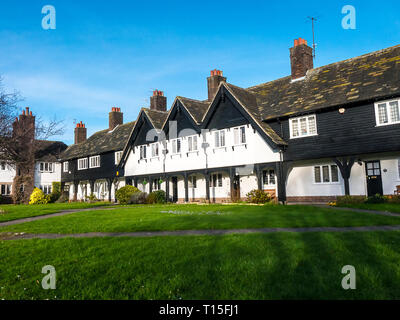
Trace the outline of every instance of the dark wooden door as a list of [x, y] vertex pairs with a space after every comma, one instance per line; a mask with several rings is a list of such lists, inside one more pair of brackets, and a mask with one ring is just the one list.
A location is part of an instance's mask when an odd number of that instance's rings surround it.
[[173, 202], [177, 202], [178, 200], [178, 178], [176, 177], [172, 177], [172, 186], [173, 184], [172, 189], [173, 189], [172, 192], [173, 193], [172, 200]]
[[232, 195], [232, 199], [233, 201], [237, 201], [240, 200], [240, 176], [234, 176], [233, 181]]
[[381, 168], [380, 161], [378, 160], [376, 161], [370, 161], [366, 162], [367, 187], [368, 195], [368, 196], [372, 196], [378, 194], [383, 194], [382, 180], [381, 173]]

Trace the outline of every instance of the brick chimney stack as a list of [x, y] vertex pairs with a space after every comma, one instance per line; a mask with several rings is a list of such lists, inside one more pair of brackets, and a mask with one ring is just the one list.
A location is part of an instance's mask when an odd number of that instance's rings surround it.
[[208, 90], [208, 100], [211, 102], [217, 92], [219, 86], [221, 82], [226, 82], [227, 78], [223, 77], [223, 73], [221, 70], [213, 69], [215, 70], [211, 70], [210, 75], [211, 76], [207, 78]]
[[23, 113], [17, 117], [13, 124], [13, 135], [14, 137], [18, 137], [20, 140], [23, 136], [26, 141], [26, 143], [33, 143], [33, 142], [35, 138], [35, 116], [33, 116], [32, 111], [29, 110], [29, 107], [25, 107], [27, 108], [21, 112]]
[[153, 95], [154, 96], [150, 97], [150, 109], [153, 110], [163, 111], [167, 111], [167, 99], [164, 95], [163, 91], [160, 91], [156, 89], [156, 90], [153, 91]]
[[305, 76], [308, 70], [313, 69], [313, 49], [307, 45], [307, 41], [301, 38], [294, 40], [294, 46], [290, 49], [291, 71], [292, 80], [294, 80]]
[[109, 128], [110, 132], [112, 130], [119, 125], [122, 125], [123, 123], [123, 113], [122, 113], [120, 108], [113, 107], [111, 112], [109, 114]]
[[86, 129], [85, 124], [82, 123], [82, 120], [79, 124], [78, 122], [75, 129], [75, 144], [78, 144], [85, 141], [87, 138], [87, 127]]

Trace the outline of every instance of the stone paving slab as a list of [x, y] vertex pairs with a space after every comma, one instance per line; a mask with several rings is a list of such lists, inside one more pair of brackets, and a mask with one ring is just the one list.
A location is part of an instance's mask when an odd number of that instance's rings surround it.
[[183, 236], [208, 235], [246, 234], [261, 233], [277, 233], [281, 232], [296, 233], [323, 232], [359, 232], [382, 231], [400, 231], [400, 225], [395, 225], [391, 226], [371, 226], [349, 227], [326, 227], [282, 228], [270, 228], [248, 229], [207, 230], [185, 230], [173, 231], [131, 232], [122, 232], [118, 233], [102, 232], [81, 233], [75, 234], [43, 234], [7, 233], [1, 234], [1, 240], [41, 239], [79, 238], [117, 237], [130, 237], [134, 238], [143, 237]]

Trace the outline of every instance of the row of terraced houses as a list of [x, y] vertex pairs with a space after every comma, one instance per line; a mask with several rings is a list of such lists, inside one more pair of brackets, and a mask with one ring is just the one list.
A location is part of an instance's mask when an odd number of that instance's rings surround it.
[[59, 168], [62, 186], [72, 200], [81, 200], [92, 194], [101, 199], [113, 200], [117, 189], [127, 184], [133, 185], [146, 192], [163, 189], [169, 201], [180, 202], [226, 202], [244, 199], [249, 191], [256, 189], [263, 190], [282, 202], [326, 202], [344, 194], [355, 195], [393, 194], [400, 183], [400, 45], [314, 69], [312, 48], [301, 38], [295, 40], [290, 52], [291, 75], [248, 88], [242, 88], [229, 83], [220, 70], [213, 70], [207, 79], [208, 99], [203, 101], [177, 96], [168, 111], [164, 92], [155, 90], [150, 98], [150, 107], [141, 109], [135, 121], [124, 123], [122, 110], [114, 107], [109, 114], [109, 127], [87, 138], [87, 127], [80, 121], [75, 129], [75, 143], [60, 153], [56, 164]]

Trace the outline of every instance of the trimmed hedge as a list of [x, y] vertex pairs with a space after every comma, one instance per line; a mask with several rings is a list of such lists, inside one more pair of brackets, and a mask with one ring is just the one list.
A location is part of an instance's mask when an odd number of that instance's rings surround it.
[[131, 197], [134, 193], [140, 192], [140, 190], [139, 189], [135, 187], [130, 185], [127, 185], [117, 190], [115, 196], [119, 203], [122, 204], [129, 204]]

